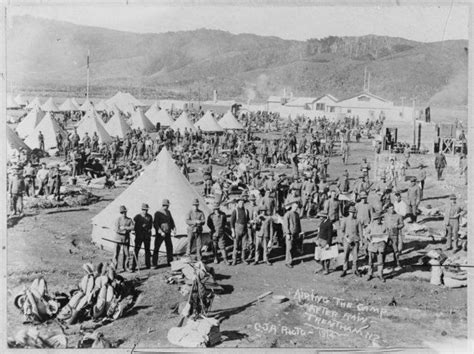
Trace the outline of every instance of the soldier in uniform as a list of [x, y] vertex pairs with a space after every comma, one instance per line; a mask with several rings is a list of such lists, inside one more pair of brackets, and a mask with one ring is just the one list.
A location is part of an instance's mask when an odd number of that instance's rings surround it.
[[9, 179], [9, 192], [11, 204], [11, 209], [13, 212], [14, 217], [19, 214], [21, 217], [23, 214], [23, 194], [25, 189], [25, 185], [23, 175], [23, 171], [20, 166], [15, 166], [12, 175]]
[[227, 221], [226, 214], [220, 210], [218, 203], [214, 203], [213, 212], [208, 216], [207, 221], [207, 225], [210, 229], [213, 245], [214, 263], [217, 264], [219, 263], [218, 254], [218, 247], [220, 251], [225, 265], [229, 265], [229, 264], [225, 247], [225, 233], [227, 225]]
[[113, 258], [113, 264], [115, 269], [117, 269], [120, 252], [122, 249], [123, 256], [122, 263], [124, 271], [128, 271], [129, 253], [130, 237], [130, 233], [134, 228], [134, 223], [132, 219], [127, 216], [127, 211], [126, 207], [122, 205], [119, 210], [121, 215], [117, 218], [115, 224], [116, 240], [116, 246]]
[[230, 222], [231, 229], [232, 233], [232, 237], [234, 240], [233, 259], [232, 264], [234, 267], [237, 263], [237, 253], [240, 249], [241, 255], [241, 260], [246, 262], [247, 264], [251, 263], [250, 259], [251, 255], [246, 256], [249, 246], [248, 241], [248, 227], [250, 222], [250, 218], [248, 210], [244, 206], [244, 199], [242, 195], [238, 200], [236, 208], [232, 212]]
[[[322, 219], [322, 220], [319, 226], [318, 238], [316, 240], [316, 246], [321, 248], [327, 250], [331, 247], [333, 234], [334, 231], [332, 223], [327, 214], [323, 211], [316, 215]], [[329, 274], [330, 260], [331, 259], [327, 259], [322, 261], [321, 260], [322, 270], [325, 275]]]
[[402, 230], [404, 226], [403, 218], [395, 212], [394, 206], [391, 202], [387, 206], [387, 212], [384, 218], [384, 223], [388, 231], [389, 236], [388, 243], [391, 247], [393, 251], [394, 259], [396, 266], [395, 270], [401, 270], [400, 255], [403, 248]]
[[291, 201], [286, 205], [292, 208], [286, 212], [284, 216], [283, 227], [284, 232], [286, 237], [286, 250], [285, 265], [290, 268], [293, 268], [292, 261], [293, 263], [294, 250], [301, 250], [303, 244], [302, 240], [300, 241], [301, 226], [299, 214], [297, 211], [299, 202], [297, 200]]
[[418, 208], [421, 198], [421, 191], [419, 185], [416, 184], [417, 180], [416, 177], [413, 177], [407, 191], [408, 206], [409, 212], [412, 222], [416, 222]]
[[151, 232], [153, 225], [153, 220], [152, 216], [148, 213], [149, 207], [147, 203], [143, 203], [141, 209], [141, 213], [136, 215], [133, 220], [134, 221], [135, 237], [134, 251], [135, 255], [133, 259], [131, 269], [134, 273], [136, 266], [136, 264], [142, 244], [143, 244], [145, 251], [145, 265], [148, 270], [151, 266], [150, 262], [151, 254], [150, 250], [151, 236]]
[[302, 218], [306, 212], [306, 217], [309, 217], [312, 205], [312, 200], [313, 202], [314, 195], [316, 192], [316, 187], [314, 182], [310, 180], [310, 176], [306, 175], [305, 175], [304, 179], [305, 179], [302, 186], [302, 195], [303, 203], [301, 212], [301, 216]]
[[352, 267], [354, 275], [359, 276], [357, 260], [358, 260], [359, 245], [360, 241], [360, 231], [361, 229], [360, 224], [356, 217], [356, 209], [354, 206], [350, 206], [348, 212], [349, 210], [349, 215], [341, 220], [340, 231], [343, 236], [344, 254], [344, 259], [343, 272], [341, 273], [341, 277], [346, 276], [348, 267], [349, 258], [349, 254], [352, 250]]
[[435, 157], [435, 168], [437, 171], [437, 179], [440, 180], [442, 179], [442, 176], [444, 169], [447, 165], [447, 162], [445, 156], [442, 152], [438, 152]]
[[454, 241], [454, 248], [455, 252], [459, 251], [462, 247], [458, 247], [458, 236], [459, 230], [460, 218], [463, 214], [463, 210], [457, 203], [456, 197], [453, 193], [450, 197], [450, 203], [445, 212], [444, 220], [444, 224], [446, 228], [447, 234], [447, 246], [446, 250], [452, 250], [452, 241]]
[[420, 201], [423, 197], [423, 194], [424, 190], [425, 182], [427, 175], [425, 169], [424, 169], [425, 167], [422, 162], [419, 166], [419, 171], [418, 180], [420, 183]]
[[386, 226], [382, 222], [382, 214], [378, 212], [373, 215], [373, 220], [369, 225], [366, 230], [366, 238], [369, 242], [368, 246], [369, 256], [369, 269], [368, 276], [367, 280], [370, 281], [373, 277], [373, 259], [377, 256], [377, 277], [384, 282], [385, 282], [383, 275], [383, 266], [384, 268], [383, 260], [386, 247], [386, 241], [382, 239], [384, 235], [388, 237], [388, 230]]
[[274, 229], [273, 220], [268, 210], [265, 206], [260, 206], [256, 222], [255, 254], [255, 259], [252, 265], [256, 265], [259, 263], [260, 255], [260, 249], [262, 249], [263, 256], [263, 260], [266, 264], [271, 266], [272, 264], [268, 259], [268, 254], [269, 252], [268, 247], [269, 241], [273, 240]]
[[188, 240], [186, 254], [187, 258], [191, 256], [191, 250], [195, 240], [198, 261], [202, 261], [202, 255], [201, 251], [202, 245], [202, 241], [201, 239], [203, 227], [206, 221], [204, 213], [199, 209], [199, 200], [196, 198], [193, 202], [193, 207], [188, 213], [186, 218], [186, 222], [188, 226]]
[[360, 169], [363, 175], [368, 176], [369, 172], [371, 168], [369, 163], [368, 163], [366, 158], [363, 158], [362, 163]]
[[330, 194], [330, 198], [326, 200], [324, 206], [323, 210], [327, 213], [330, 220], [334, 223], [338, 221], [340, 217], [341, 211], [341, 207], [340, 202], [336, 197], [336, 191], [331, 189]]

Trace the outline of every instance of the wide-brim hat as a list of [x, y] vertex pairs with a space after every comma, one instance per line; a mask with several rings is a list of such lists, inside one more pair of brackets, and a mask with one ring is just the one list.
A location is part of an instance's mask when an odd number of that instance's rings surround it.
[[366, 191], [361, 191], [359, 195], [359, 197], [364, 198], [368, 196]]
[[291, 207], [294, 203], [295, 205], [295, 203], [299, 205], [300, 203], [299, 199], [292, 199], [288, 201], [287, 201], [285, 205], [285, 207]]
[[412, 177], [411, 180], [412, 182], [416, 182], [417, 180], [417, 178], [416, 177]]
[[123, 213], [127, 211], [127, 208], [123, 205], [121, 205], [119, 209], [120, 213]]
[[219, 209], [220, 208], [220, 204], [216, 202], [214, 204], [213, 202], [213, 207], [214, 211], [215, 209]]
[[320, 217], [326, 218], [328, 215], [326, 212], [322, 211], [320, 212], [315, 216]]
[[457, 198], [455, 194], [451, 194], [449, 198], [451, 200], [456, 200]]
[[200, 204], [198, 199], [197, 198], [195, 199], [194, 200], [192, 204], [193, 205], [199, 205]]
[[357, 212], [356, 211], [356, 208], [354, 206], [350, 206], [348, 210], [348, 212], [353, 213]]
[[251, 194], [249, 198], [249, 200], [253, 201], [256, 200], [256, 196], [253, 194]]
[[141, 207], [142, 210], [148, 210], [149, 209], [149, 205], [145, 203], [143, 203]]
[[170, 201], [167, 199], [163, 199], [162, 204], [162, 206], [169, 206], [170, 205]]
[[374, 220], [380, 219], [382, 218], [382, 214], [379, 212], [375, 212], [372, 217]]

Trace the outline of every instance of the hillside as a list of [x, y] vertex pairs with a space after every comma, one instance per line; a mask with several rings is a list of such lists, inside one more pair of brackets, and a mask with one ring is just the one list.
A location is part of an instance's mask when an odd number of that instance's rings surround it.
[[363, 73], [366, 66], [371, 74], [371, 91], [396, 102], [402, 97], [417, 97], [418, 102], [446, 106], [465, 105], [467, 101], [467, 44], [465, 40], [424, 43], [383, 36], [339, 37], [293, 41], [247, 34], [234, 35], [228, 32], [204, 29], [156, 34], [140, 34], [123, 32], [25, 16], [12, 18], [7, 32], [8, 66], [9, 77], [16, 89], [33, 90], [38, 88], [82, 90], [85, 83], [87, 50], [91, 52], [90, 62], [92, 91], [107, 88], [127, 88], [136, 92], [138, 88], [143, 95], [170, 94], [207, 98], [217, 88], [220, 98], [265, 99], [271, 94], [281, 94], [284, 87], [296, 95], [315, 96], [328, 92], [340, 97], [352, 94], [363, 87]]

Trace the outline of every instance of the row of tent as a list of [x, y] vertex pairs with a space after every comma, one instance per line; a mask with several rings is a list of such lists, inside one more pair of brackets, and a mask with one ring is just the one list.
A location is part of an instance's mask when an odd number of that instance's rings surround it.
[[[111, 143], [114, 137], [124, 138], [131, 130], [139, 128], [144, 131], [150, 131], [154, 129], [157, 123], [166, 128], [170, 127], [174, 130], [179, 130], [182, 134], [186, 129], [191, 132], [196, 132], [198, 126], [202, 131], [209, 132], [223, 132], [224, 128], [236, 130], [244, 129], [230, 111], [218, 122], [209, 111], [194, 125], [184, 111], [175, 122], [165, 110], [161, 110], [156, 106], [152, 106], [145, 114], [140, 108], [132, 114], [129, 120], [130, 124], [126, 121], [123, 115], [118, 112], [105, 124], [101, 117], [93, 107], [86, 113], [76, 127], [78, 135], [82, 137], [87, 133], [91, 137], [96, 133], [100, 143]], [[20, 139], [24, 139], [24, 143], [31, 149], [39, 148], [39, 132], [43, 133], [45, 150], [53, 149], [57, 146], [56, 139], [58, 134], [62, 135], [64, 139], [68, 134], [53, 117], [52, 112], [45, 112], [38, 108], [33, 108], [26, 116], [16, 127], [16, 131]], [[17, 146], [16, 139], [7, 143]]]

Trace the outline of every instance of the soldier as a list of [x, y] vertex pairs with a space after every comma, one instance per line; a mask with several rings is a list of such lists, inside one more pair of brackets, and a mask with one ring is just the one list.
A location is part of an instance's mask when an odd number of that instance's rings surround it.
[[259, 212], [259, 207], [256, 202], [256, 196], [252, 193], [249, 198], [250, 204], [248, 207], [249, 216], [250, 220], [248, 231], [249, 238], [249, 242], [253, 245], [255, 244], [255, 234], [256, 230], [255, 225], [256, 227], [255, 222], [257, 219]]
[[138, 260], [139, 252], [143, 243], [145, 251], [145, 261], [146, 269], [150, 269], [151, 265], [150, 264], [151, 253], [150, 250], [151, 236], [151, 232], [153, 225], [153, 220], [152, 216], [148, 213], [149, 207], [147, 203], [143, 203], [141, 209], [141, 213], [136, 215], [133, 220], [134, 222], [135, 235], [135, 239], [134, 252], [135, 256], [132, 261], [132, 267], [131, 271], [134, 272], [136, 267], [136, 263]]
[[342, 160], [344, 165], [346, 165], [348, 163], [348, 159], [350, 154], [350, 149], [349, 145], [347, 141], [344, 141], [342, 144], [341, 148], [342, 154]]
[[452, 241], [454, 241], [454, 252], [460, 251], [461, 247], [458, 247], [458, 236], [459, 230], [460, 218], [463, 214], [463, 210], [457, 203], [456, 197], [453, 193], [450, 197], [451, 202], [446, 211], [444, 215], [444, 224], [446, 228], [447, 236], [447, 246], [446, 250], [452, 250]]
[[353, 275], [360, 276], [357, 263], [358, 257], [359, 248], [360, 240], [360, 233], [361, 227], [356, 217], [356, 209], [354, 206], [350, 206], [348, 212], [349, 210], [349, 215], [342, 219], [340, 226], [340, 231], [343, 236], [344, 254], [344, 259], [343, 272], [341, 273], [341, 277], [346, 276], [348, 267], [349, 258], [349, 254], [352, 250], [352, 263]]
[[292, 184], [290, 186], [291, 195], [290, 197], [294, 199], [301, 199], [301, 195], [302, 187], [301, 179], [299, 177], [295, 177], [293, 180]]
[[445, 156], [442, 152], [438, 152], [435, 157], [435, 168], [437, 171], [437, 179], [440, 180], [442, 179], [442, 175], [445, 167], [447, 166], [447, 162]]
[[204, 196], [208, 196], [211, 194], [212, 180], [212, 167], [211, 160], [209, 157], [207, 160], [207, 164], [204, 169], [203, 171], [204, 183]]
[[260, 248], [262, 249], [263, 255], [263, 260], [267, 265], [271, 266], [272, 264], [268, 259], [268, 254], [269, 252], [268, 247], [269, 241], [273, 240], [274, 230], [273, 220], [268, 210], [265, 206], [260, 206], [259, 211], [256, 222], [256, 228], [255, 251], [255, 259], [252, 265], [256, 265], [259, 263], [260, 255]]
[[116, 246], [113, 258], [113, 264], [115, 269], [117, 269], [120, 252], [122, 249], [123, 255], [122, 263], [123, 267], [123, 271], [128, 271], [129, 253], [130, 237], [130, 233], [134, 228], [134, 223], [132, 219], [127, 216], [127, 211], [126, 207], [122, 205], [119, 210], [121, 215], [117, 218], [115, 224], [116, 240]]
[[39, 131], [38, 137], [39, 145], [39, 149], [43, 151], [45, 150], [44, 136], [42, 132], [43, 131]]
[[330, 198], [326, 200], [323, 209], [328, 215], [329, 219], [334, 223], [338, 221], [340, 217], [341, 209], [340, 201], [336, 199], [336, 191], [331, 189], [330, 194]]
[[424, 191], [425, 181], [427, 176], [426, 172], [424, 168], [425, 167], [422, 162], [419, 166], [419, 171], [418, 180], [420, 183], [420, 201], [423, 197], [423, 193]]
[[[316, 240], [316, 245], [322, 249], [328, 250], [332, 244], [332, 240], [334, 229], [331, 221], [328, 217], [327, 213], [323, 211], [316, 215], [322, 219], [322, 220], [319, 226], [318, 236]], [[330, 259], [321, 261], [322, 270], [325, 275], [329, 274]]]
[[416, 184], [417, 180], [416, 177], [412, 177], [411, 182], [411, 183], [408, 188], [407, 192], [408, 206], [408, 211], [410, 215], [412, 222], [416, 222], [418, 208], [421, 198], [421, 193], [419, 185]]
[[370, 224], [372, 217], [372, 213], [373, 211], [371, 207], [367, 202], [367, 193], [363, 190], [360, 195], [360, 201], [355, 205], [357, 218], [360, 226], [360, 232], [359, 232], [361, 240], [361, 249], [366, 250], [366, 245], [364, 241], [364, 231], [366, 227]]
[[377, 258], [377, 276], [381, 281], [385, 282], [383, 275], [383, 268], [384, 266], [383, 261], [383, 257], [386, 247], [386, 243], [388, 239], [388, 230], [386, 226], [382, 222], [382, 214], [378, 212], [373, 215], [373, 221], [369, 225], [366, 230], [366, 238], [368, 242], [369, 260], [369, 267], [368, 276], [367, 280], [370, 281], [373, 277], [373, 260], [376, 255]]
[[339, 178], [337, 186], [339, 193], [345, 193], [349, 192], [350, 189], [349, 174], [347, 170], [345, 170], [342, 176]]
[[214, 264], [219, 264], [218, 254], [217, 250], [218, 246], [222, 256], [223, 260], [226, 265], [229, 265], [225, 247], [225, 234], [227, 223], [226, 214], [219, 209], [219, 204], [214, 202], [213, 211], [208, 217], [207, 220], [207, 226], [209, 227], [213, 243]]
[[28, 161], [26, 168], [24, 170], [25, 191], [25, 194], [30, 197], [34, 197], [35, 195], [35, 187], [36, 171], [34, 167], [32, 165], [31, 161]]
[[199, 208], [199, 200], [196, 198], [193, 202], [193, 207], [188, 213], [186, 218], [186, 222], [188, 226], [188, 240], [186, 254], [187, 257], [191, 257], [191, 251], [193, 244], [194, 240], [196, 244], [197, 257], [198, 261], [202, 261], [202, 255], [201, 250], [202, 246], [202, 242], [201, 238], [202, 234], [203, 226], [206, 220], [203, 212]]
[[371, 168], [369, 163], [367, 162], [367, 158], [363, 158], [362, 161], [362, 163], [360, 169], [363, 175], [368, 176], [369, 172]]
[[395, 271], [401, 270], [400, 259], [400, 255], [402, 251], [403, 247], [402, 230], [404, 226], [403, 218], [395, 212], [394, 205], [390, 202], [387, 207], [387, 213], [385, 214], [384, 223], [388, 231], [389, 236], [388, 243], [391, 247], [393, 251], [394, 259], [396, 266]]
[[302, 218], [306, 212], [306, 217], [308, 217], [309, 219], [313, 199], [316, 192], [316, 187], [314, 182], [310, 180], [310, 176], [306, 175], [305, 175], [304, 179], [305, 179], [302, 186], [302, 195], [303, 203], [301, 212], [301, 216]]
[[292, 208], [285, 213], [283, 223], [283, 228], [286, 238], [286, 250], [285, 265], [289, 268], [293, 268], [292, 261], [293, 263], [294, 249], [302, 251], [302, 237], [300, 241], [301, 226], [299, 214], [297, 211], [299, 202], [297, 200], [291, 201], [285, 206]]
[[38, 179], [38, 183], [39, 187], [37, 194], [38, 195], [47, 195], [49, 194], [48, 189], [48, 181], [50, 177], [49, 169], [46, 167], [46, 163], [44, 162], [43, 162], [40, 169], [38, 171], [36, 175]]
[[248, 240], [248, 227], [250, 222], [250, 218], [248, 210], [244, 206], [244, 199], [242, 195], [238, 200], [236, 208], [232, 211], [230, 223], [232, 233], [232, 237], [234, 240], [233, 259], [232, 264], [234, 267], [237, 263], [237, 253], [240, 249], [241, 255], [241, 261], [250, 264], [251, 262], [250, 257], [251, 257], [250, 253], [247, 258], [246, 255], [249, 247]]
[[23, 194], [25, 189], [25, 185], [23, 175], [23, 170], [19, 166], [15, 166], [11, 177], [9, 181], [9, 191], [11, 204], [11, 208], [14, 216], [18, 215], [23, 216]]

